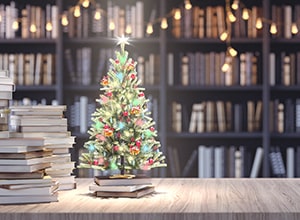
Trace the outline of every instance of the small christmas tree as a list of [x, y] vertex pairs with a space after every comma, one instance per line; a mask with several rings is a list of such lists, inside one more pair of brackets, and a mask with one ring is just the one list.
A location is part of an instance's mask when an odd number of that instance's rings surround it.
[[125, 49], [125, 44], [128, 44], [128, 38], [119, 38], [120, 51], [116, 51], [116, 60], [110, 59], [110, 69], [101, 81], [102, 88], [99, 89], [103, 91], [99, 99], [96, 100], [100, 105], [92, 115], [93, 124], [89, 130], [90, 138], [83, 146], [89, 151], [81, 155], [79, 168], [91, 168], [101, 170], [120, 170], [121, 176], [133, 170], [148, 170], [158, 167], [165, 167], [165, 157], [160, 150], [160, 142], [156, 140], [157, 132], [154, 126], [155, 124], [147, 107], [148, 100], [143, 92], [145, 89], [139, 86], [140, 82], [137, 76], [136, 65], [132, 58], [128, 58], [128, 53]]

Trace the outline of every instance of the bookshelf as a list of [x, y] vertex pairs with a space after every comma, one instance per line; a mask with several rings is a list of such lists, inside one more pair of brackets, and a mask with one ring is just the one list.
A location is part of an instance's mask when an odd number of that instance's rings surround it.
[[[287, 148], [292, 147], [299, 156], [299, 135], [296, 124], [296, 109], [299, 91], [299, 67], [298, 63], [300, 40], [299, 35], [271, 35], [269, 31], [270, 21], [275, 13], [273, 8], [285, 8], [280, 1], [242, 1], [245, 7], [257, 11], [257, 17], [260, 13], [269, 22], [263, 22], [263, 30], [244, 29], [254, 25], [253, 19], [245, 24], [241, 20], [232, 25], [232, 34], [230, 43], [239, 53], [233, 60], [233, 68], [231, 77], [222, 74], [221, 65], [225, 59], [227, 43], [222, 41], [218, 37], [223, 27], [217, 25], [221, 22], [214, 23], [216, 30], [210, 31], [203, 29], [201, 33], [189, 29], [187, 16], [191, 16], [183, 7], [184, 0], [143, 1], [143, 20], [145, 25], [154, 13], [161, 18], [174, 8], [180, 7], [182, 11], [182, 31], [175, 30], [176, 23], [172, 17], [168, 17], [168, 30], [161, 30], [158, 24], [154, 25], [154, 34], [148, 37], [145, 32], [146, 26], [143, 27], [142, 36], [135, 33], [131, 45], [127, 47], [131, 56], [139, 62], [154, 62], [154, 69], [145, 71], [143, 77], [145, 81], [146, 95], [151, 97], [154, 117], [157, 123], [160, 140], [169, 163], [168, 168], [154, 171], [154, 176], [182, 177], [182, 172], [188, 164], [191, 166], [185, 177], [198, 177], [198, 157], [193, 156], [200, 145], [209, 146], [213, 148], [222, 147], [228, 155], [231, 148], [243, 152], [245, 176], [249, 176], [257, 148], [262, 147], [264, 152], [259, 177], [272, 177], [269, 155], [272, 146], [279, 146], [285, 163]], [[17, 100], [26, 96], [39, 101], [45, 97], [49, 105], [53, 99], [68, 106], [67, 114], [72, 134], [77, 137], [72, 159], [77, 160], [82, 145], [88, 136], [85, 132], [88, 122], [80, 129], [80, 115], [89, 115], [95, 107], [94, 99], [99, 96], [99, 80], [107, 71], [107, 60], [113, 56], [115, 45], [112, 36], [119, 33], [108, 30], [109, 19], [118, 19], [115, 17], [103, 16], [103, 20], [98, 24], [90, 18], [84, 20], [88, 14], [92, 14], [93, 9], [84, 9], [81, 19], [72, 17], [71, 8], [78, 3], [74, 0], [63, 1], [55, 0], [48, 0], [44, 3], [32, 0], [26, 4], [46, 7], [47, 3], [57, 6], [59, 12], [68, 14], [71, 24], [67, 27], [57, 25], [58, 32], [55, 38], [22, 38], [20, 32], [12, 39], [0, 38], [0, 53], [51, 53], [55, 55], [55, 81], [50, 85], [18, 85], [14, 96]], [[207, 129], [207, 121], [202, 132], [188, 132], [194, 103], [209, 103], [213, 112], [213, 129]], [[293, 129], [284, 127], [283, 132], [276, 132], [272, 129], [274, 118], [270, 118], [274, 111], [269, 103], [276, 100], [286, 106], [292, 103], [290, 111], [294, 118], [287, 117], [295, 122]], [[129, 8], [141, 7], [140, 2], [136, 0], [122, 1], [101, 1], [95, 1], [108, 12], [112, 7], [126, 17], [129, 13]], [[225, 1], [191, 1], [193, 8], [203, 9], [205, 14], [209, 11], [217, 11], [212, 20], [217, 20], [224, 12]], [[294, 83], [284, 84], [282, 81], [281, 70], [285, 64], [283, 56], [292, 63], [289, 67], [294, 73]], [[173, 103], [181, 104], [181, 127], [178, 133], [173, 128], [174, 114]], [[225, 121], [232, 120], [221, 133], [218, 121], [225, 117]], [[289, 0], [285, 5], [291, 5], [293, 13], [299, 4], [295, 1]], [[26, 7], [22, 1], [16, 0], [16, 7], [20, 9]], [[256, 130], [249, 126], [256, 117], [258, 124]], [[81, 112], [75, 112], [80, 106], [80, 100], [83, 100]], [[284, 31], [283, 26], [278, 23], [282, 34]], [[179, 170], [172, 170], [173, 162]], [[9, 5], [11, 1], [7, 0], [3, 4]], [[197, 70], [202, 74], [191, 74]], [[300, 175], [296, 168], [295, 177]], [[88, 108], [82, 108], [86, 103]], [[182, 72], [186, 74], [184, 79]], [[225, 160], [222, 162], [231, 163]], [[145, 78], [153, 74], [150, 78]]]

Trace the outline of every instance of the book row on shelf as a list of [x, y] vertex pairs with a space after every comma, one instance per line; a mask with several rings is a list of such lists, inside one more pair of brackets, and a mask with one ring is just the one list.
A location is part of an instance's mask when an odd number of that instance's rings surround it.
[[[261, 176], [262, 164], [264, 152], [263, 148], [259, 146], [255, 148], [244, 146], [222, 146], [200, 145], [192, 151], [185, 164], [180, 164], [179, 153], [177, 148], [168, 148], [168, 161], [175, 165], [171, 167], [171, 176], [175, 177], [178, 176], [187, 177], [191, 175], [191, 172], [196, 165], [199, 178], [222, 178], [226, 177], [233, 178], [246, 178], [244, 177], [256, 178]], [[272, 177], [287, 177], [289, 178], [300, 177], [300, 170], [299, 166], [300, 160], [300, 146], [292, 147], [286, 147], [282, 148], [278, 146], [271, 146], [268, 158], [270, 164], [271, 174]]]
[[171, 30], [173, 37], [178, 38], [213, 38], [217, 39], [224, 32], [229, 29], [229, 24], [231, 28], [231, 35], [236, 38], [243, 37], [254, 38], [261, 37], [262, 32], [256, 28], [256, 20], [258, 17], [262, 17], [262, 8], [258, 6], [252, 6], [248, 11], [250, 17], [246, 20], [242, 19], [242, 11], [241, 7], [234, 11], [236, 19], [236, 22], [232, 23], [227, 23], [226, 18], [226, 11], [225, 7], [221, 6], [211, 6], [201, 7], [196, 5], [191, 9], [187, 9], [184, 7], [181, 8], [181, 19], [176, 19], [175, 16], [172, 19], [172, 25]]
[[244, 103], [234, 103], [230, 101], [222, 101], [204, 101], [197, 103], [192, 104], [191, 111], [189, 107], [183, 103], [175, 102], [172, 103], [172, 130], [177, 133], [184, 132], [196, 133], [211, 132], [241, 132], [245, 131], [250, 132], [254, 132], [261, 131], [262, 105], [262, 101], [252, 101], [250, 100]]
[[270, 85], [282, 85], [287, 86], [296, 85], [300, 85], [300, 52], [292, 53], [288, 53], [284, 51], [277, 53], [273, 52], [269, 54], [270, 66]]
[[[113, 57], [113, 49], [109, 48], [102, 48], [98, 50], [94, 50], [90, 47], [84, 47], [80, 48], [73, 49], [67, 48], [64, 53], [65, 55], [66, 67], [68, 74], [68, 83], [76, 84], [81, 85], [89, 85], [96, 82], [99, 83], [103, 77], [109, 69], [110, 62], [110, 58]], [[159, 80], [159, 67], [160, 69], [159, 54], [150, 53], [149, 55], [145, 56], [135, 54], [132, 56], [135, 62], [137, 62], [137, 73], [141, 81], [141, 85], [153, 85], [158, 84]], [[97, 60], [97, 65], [93, 66], [92, 63], [93, 60]]]
[[9, 5], [0, 4], [0, 14], [1, 18], [0, 27], [0, 38], [8, 39], [17, 38], [21, 38], [25, 39], [30, 38], [46, 38], [53, 39], [57, 38], [58, 33], [59, 17], [58, 7], [55, 5], [47, 4], [44, 6], [36, 6], [28, 4], [22, 3], [16, 3], [15, 1], [11, 1]]
[[[260, 57], [258, 52], [248, 52], [242, 53], [232, 59], [232, 64], [230, 71], [222, 72], [222, 66], [225, 62], [226, 52], [210, 52], [206, 53], [200, 52], [189, 52], [185, 53], [179, 53], [175, 55], [175, 53], [168, 53], [168, 85], [180, 85], [187, 86], [191, 85], [224, 86], [229, 86], [236, 85], [247, 86], [261, 84], [260, 73], [261, 72], [259, 67], [258, 60]], [[177, 76], [175, 70], [179, 69], [179, 73]]]
[[[92, 116], [93, 114], [96, 110], [97, 104], [94, 99], [92, 99], [86, 96], [76, 96], [74, 97], [74, 101], [73, 103], [69, 103], [67, 112], [68, 124], [69, 128], [74, 132], [78, 132], [82, 134], [87, 134], [88, 129], [91, 127], [93, 121], [92, 120]], [[155, 122], [158, 123], [158, 100], [151, 95], [150, 94], [148, 98], [150, 100], [148, 101], [147, 106]]]
[[33, 85], [54, 85], [55, 81], [55, 54], [47, 53], [14, 53], [10, 54], [4, 53], [5, 54], [0, 53], [0, 69], [10, 70], [9, 71], [13, 78], [15, 85], [24, 85], [28, 86]]
[[[120, 36], [125, 33], [134, 38], [142, 38], [145, 36], [144, 17], [144, 1], [137, 1], [133, 4], [128, 4], [123, 7], [110, 0], [106, 5], [99, 5], [106, 12], [105, 16], [101, 16], [101, 19], [96, 19], [89, 14], [95, 13], [95, 10], [91, 8], [81, 10], [82, 15], [78, 17], [74, 16], [73, 10], [68, 10], [64, 12], [67, 14], [68, 20], [68, 25], [64, 27], [64, 32], [66, 32], [69, 38], [80, 38], [96, 36], [108, 36], [106, 37]], [[150, 19], [155, 19], [156, 8], [152, 15]]]

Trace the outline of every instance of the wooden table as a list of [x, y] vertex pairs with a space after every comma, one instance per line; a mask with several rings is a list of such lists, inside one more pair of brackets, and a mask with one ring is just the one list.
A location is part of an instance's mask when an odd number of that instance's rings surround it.
[[153, 182], [156, 187], [156, 193], [146, 197], [138, 199], [122, 198], [117, 199], [115, 198], [104, 199], [95, 197], [89, 194], [88, 186], [92, 183], [92, 179], [77, 179], [78, 186], [76, 190], [60, 192], [59, 197], [59, 202], [42, 204], [20, 205], [10, 205], [0, 206], [0, 220], [35, 220], [39, 219], [44, 220], [107, 220], [146, 220], [150, 219], [157, 220], [201, 219], [216, 220], [300, 220], [300, 179], [198, 179], [194, 178], [188, 179], [166, 179], [153, 179]]

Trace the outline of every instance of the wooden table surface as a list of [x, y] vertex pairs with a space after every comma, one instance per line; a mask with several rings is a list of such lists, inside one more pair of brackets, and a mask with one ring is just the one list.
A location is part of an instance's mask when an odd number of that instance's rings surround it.
[[163, 179], [153, 179], [153, 184], [155, 185], [156, 193], [149, 196], [137, 199], [127, 198], [111, 198], [105, 199], [92, 196], [89, 192], [88, 186], [92, 183], [93, 179], [77, 179], [78, 186], [76, 190], [59, 192], [59, 202], [42, 204], [20, 205], [0, 205], [0, 220], [35, 220], [39, 219], [48, 220], [92, 220], [97, 219], [106, 220], [110, 219], [115, 220], [136, 220], [140, 219], [145, 220], [151, 219], [156, 220], [202, 219], [217, 220], [284, 220], [300, 220], [300, 179], [199, 179], [195, 178], [177, 179], [165, 178]]

